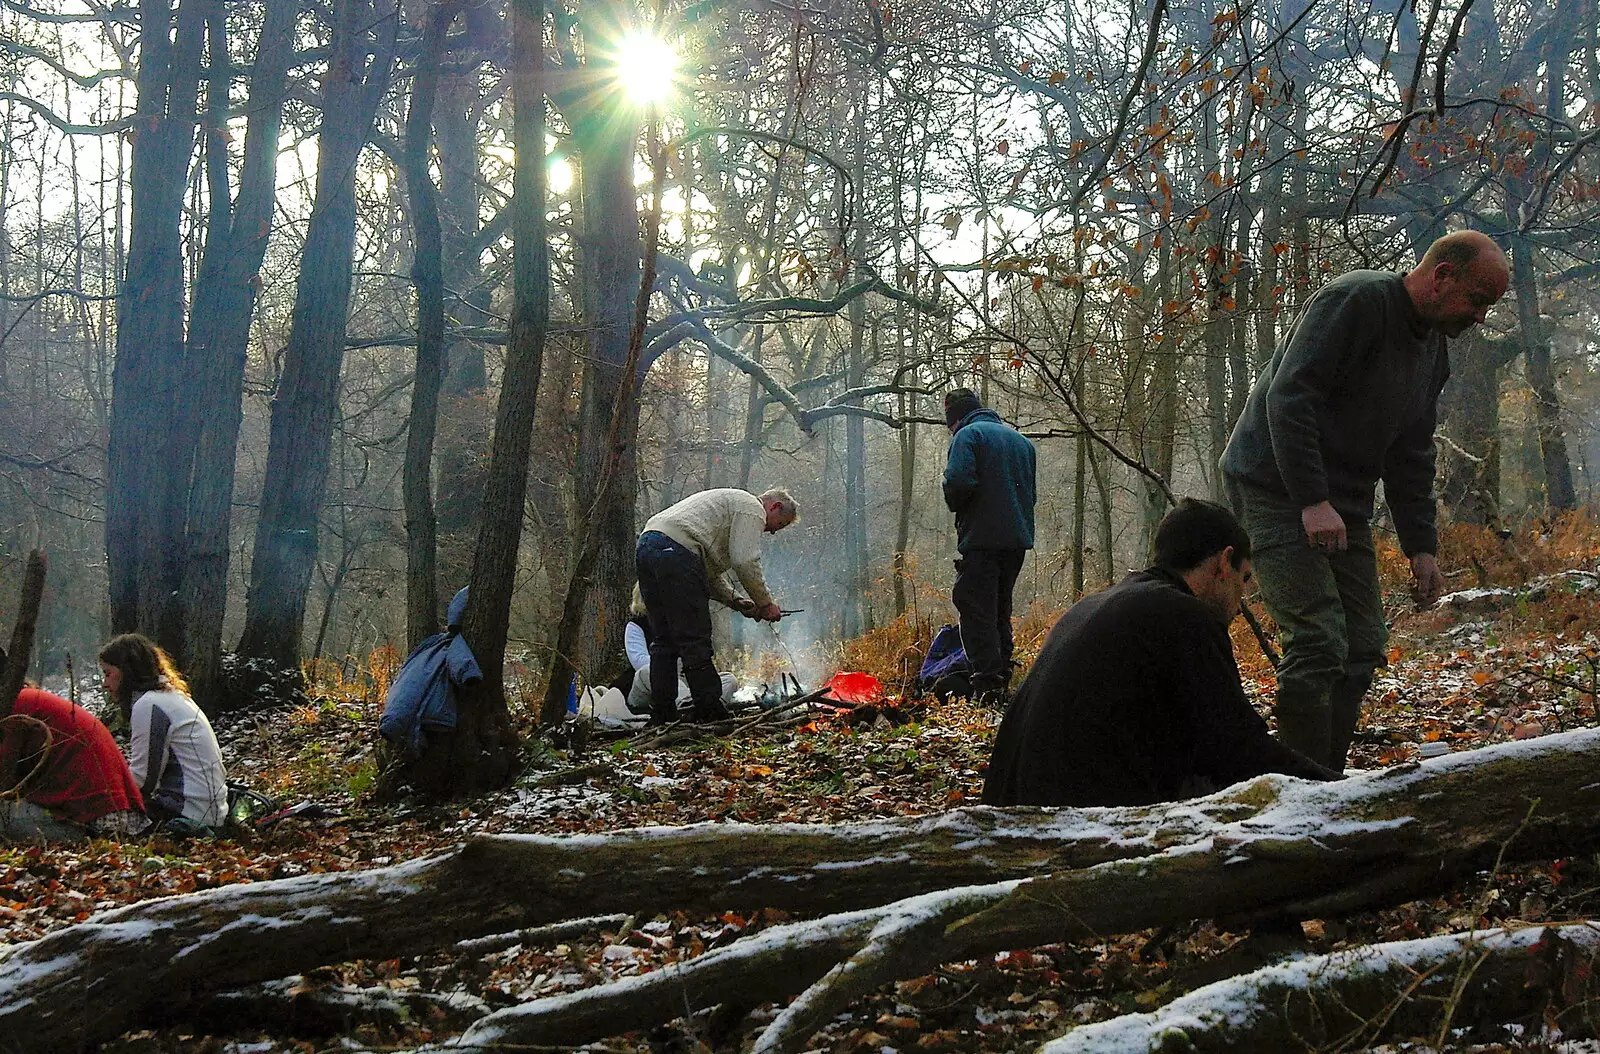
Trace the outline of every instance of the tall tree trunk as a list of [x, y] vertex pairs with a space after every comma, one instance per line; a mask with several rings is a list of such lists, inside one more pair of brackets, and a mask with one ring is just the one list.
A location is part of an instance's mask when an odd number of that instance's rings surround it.
[[1116, 566], [1114, 525], [1113, 518], [1114, 506], [1106, 471], [1095, 445], [1091, 443], [1088, 447], [1089, 466], [1096, 485], [1097, 497], [1097, 534], [1101, 571], [1101, 582], [1104, 587], [1110, 587], [1115, 581]]
[[[307, 591], [317, 552], [318, 526], [339, 389], [351, 285], [351, 264], [356, 218], [354, 167], [370, 131], [376, 108], [390, 80], [396, 24], [393, 9], [376, 12], [369, 0], [337, 0], [333, 51], [323, 86], [316, 192], [300, 265], [282, 381], [274, 399], [264, 485], [253, 558], [241, 652], [292, 666], [300, 660]], [[382, 35], [368, 61], [372, 27]]]
[[[268, 0], [247, 100], [248, 113], [239, 188], [224, 228], [213, 224], [195, 288], [186, 355], [194, 381], [192, 397], [197, 423], [186, 519], [186, 557], [182, 587], [184, 647], [178, 654], [196, 698], [210, 704], [220, 684], [223, 622], [226, 609], [230, 530], [248, 339], [275, 200], [279, 132], [293, 47], [292, 31], [298, 10], [296, 0]], [[213, 189], [212, 212], [227, 204]], [[223, 135], [212, 135], [216, 148], [226, 151]]]
[[621, 642], [635, 573], [638, 400], [634, 379], [625, 369], [639, 279], [640, 251], [634, 169], [637, 125], [631, 112], [606, 106], [573, 119], [573, 138], [582, 159], [583, 231], [582, 266], [586, 339], [577, 482], [580, 522], [575, 533], [580, 548], [593, 550], [592, 556], [575, 561], [553, 656], [542, 718], [547, 721], [560, 719], [573, 673], [582, 669], [594, 681], [603, 680], [610, 668], [625, 661]]
[[[1213, 500], [1223, 501], [1223, 479], [1217, 465], [1230, 433], [1228, 377], [1229, 348], [1235, 304], [1231, 291], [1238, 273], [1230, 257], [1229, 224], [1234, 207], [1217, 202], [1204, 226], [1205, 242], [1201, 250], [1204, 262], [1206, 310], [1203, 332], [1204, 355], [1203, 375], [1206, 394], [1206, 445], [1202, 453], [1202, 472]], [[1222, 157], [1223, 135], [1216, 99], [1214, 95], [1204, 104], [1199, 149], [1201, 186], [1214, 177], [1220, 186], [1233, 186], [1233, 159]], [[1197, 8], [1200, 39], [1195, 42], [1203, 47], [1205, 37], [1209, 35], [1216, 6], [1213, 0], [1206, 0]], [[1248, 98], [1242, 124], [1249, 128]]]
[[[1252, 309], [1251, 302], [1254, 294], [1250, 258], [1250, 214], [1243, 210], [1238, 217], [1235, 233], [1235, 259], [1240, 269], [1233, 282], [1235, 302], [1231, 315], [1232, 324], [1228, 354], [1230, 386], [1226, 421], [1222, 447], [1216, 452], [1220, 456], [1243, 409], [1254, 378], [1250, 365], [1248, 317]], [[1221, 470], [1213, 466], [1220, 476]]]
[[432, 463], [440, 391], [443, 377], [445, 313], [442, 238], [438, 198], [430, 170], [433, 112], [439, 88], [440, 68], [446, 31], [460, 5], [448, 0], [429, 11], [405, 126], [405, 179], [415, 232], [412, 273], [417, 295], [417, 347], [402, 485], [407, 537], [407, 569], [406, 582], [408, 650], [438, 630], [439, 617], [438, 586], [436, 574], [436, 522], [432, 490]]
[[1440, 496], [1456, 521], [1483, 525], [1500, 523], [1499, 492], [1500, 483], [1499, 404], [1501, 371], [1521, 349], [1520, 342], [1492, 341], [1473, 329], [1454, 342], [1450, 348], [1451, 375], [1440, 397]]
[[[1164, 241], [1159, 252], [1151, 311], [1161, 329], [1154, 347], [1154, 361], [1143, 401], [1145, 413], [1141, 429], [1142, 462], [1165, 480], [1171, 480], [1175, 459], [1181, 347], [1172, 332], [1178, 321], [1167, 312], [1165, 305], [1173, 299], [1174, 283], [1170, 239]], [[1155, 529], [1169, 504], [1166, 492], [1149, 480], [1141, 477], [1144, 498], [1143, 507], [1141, 558], [1148, 553], [1154, 538]]]
[[[436, 438], [434, 502], [437, 529], [436, 580], [447, 594], [468, 581], [489, 451], [492, 420], [486, 396], [487, 369], [481, 344], [458, 337], [447, 339], [439, 417], [442, 427]], [[443, 73], [433, 119], [440, 179], [440, 203], [447, 319], [451, 327], [492, 325], [487, 284], [483, 282], [480, 238], [482, 194], [477, 136], [480, 119], [480, 72], [474, 68]], [[505, 31], [493, 5], [481, 4], [465, 7], [459, 18], [474, 40], [487, 40]]]
[[529, 469], [531, 442], [550, 312], [549, 265], [546, 225], [545, 80], [543, 49], [544, 0], [512, 0], [514, 143], [516, 160], [513, 193], [513, 306], [506, 363], [499, 400], [490, 463], [462, 631], [485, 674], [479, 689], [462, 698], [457, 727], [451, 735], [436, 737], [423, 761], [433, 775], [432, 790], [459, 794], [503, 785], [513, 771], [517, 742], [507, 709], [504, 686], [504, 661]]
[[[846, 418], [844, 490], [844, 554], [848, 578], [842, 609], [844, 638], [854, 638], [863, 631], [867, 586], [866, 461], [864, 420], [853, 415]], [[852, 211], [854, 223], [849, 233], [851, 240], [850, 259], [852, 270], [865, 262], [867, 244], [865, 196], [868, 91], [863, 83], [854, 107], [854, 187], [857, 198]], [[865, 297], [855, 297], [848, 306], [849, 337], [845, 379], [846, 390], [864, 384], [866, 327]]]
[[[1533, 392], [1546, 501], [1550, 510], [1569, 510], [1577, 504], [1561, 414], [1561, 407], [1552, 360], [1551, 333], [1542, 316], [1535, 272], [1534, 244], [1521, 229], [1511, 237], [1512, 278], [1529, 386]], [[1545, 65], [1546, 112], [1555, 116], [1566, 111], [1565, 74], [1574, 40], [1571, 33], [1552, 31], [1546, 35], [1541, 57]], [[1550, 149], [1548, 137], [1539, 136], [1529, 159], [1528, 175], [1512, 183], [1507, 212], [1513, 217], [1523, 215], [1536, 195], [1536, 180], [1547, 178]]]
[[181, 505], [187, 480], [172, 472], [177, 434], [171, 426], [184, 385], [184, 267], [180, 226], [189, 163], [194, 149], [200, 69], [208, 0], [181, 0], [175, 15], [167, 0], [154, 0], [140, 5], [141, 58], [136, 79], [138, 99], [132, 139], [130, 234], [125, 275], [119, 293], [106, 500], [106, 540], [113, 629], [144, 631], [163, 643], [171, 642], [178, 619], [174, 598], [181, 585], [183, 539]]
[[1561, 417], [1561, 407], [1552, 364], [1550, 339], [1541, 315], [1530, 240], [1518, 234], [1512, 241], [1512, 281], [1524, 351], [1527, 381], [1533, 393], [1547, 506], [1554, 511], [1575, 508], [1576, 499]]

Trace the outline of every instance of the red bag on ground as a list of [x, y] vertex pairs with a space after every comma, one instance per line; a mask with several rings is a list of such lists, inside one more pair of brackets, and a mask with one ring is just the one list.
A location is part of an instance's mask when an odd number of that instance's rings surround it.
[[834, 674], [824, 685], [835, 700], [845, 703], [858, 704], [876, 703], [882, 699], [884, 690], [881, 682], [871, 675], [861, 672], [845, 671]]

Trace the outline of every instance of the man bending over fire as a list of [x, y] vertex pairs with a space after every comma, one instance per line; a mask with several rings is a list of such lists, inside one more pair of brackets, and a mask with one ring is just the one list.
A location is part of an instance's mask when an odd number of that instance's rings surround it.
[[[692, 697], [694, 721], [717, 721], [729, 715], [721, 699], [723, 687], [714, 663], [709, 602], [712, 598], [752, 619], [776, 622], [783, 616], [765, 584], [760, 563], [762, 533], [773, 533], [794, 523], [798, 515], [796, 504], [786, 490], [769, 490], [758, 497], [740, 489], [722, 488], [695, 493], [648, 519], [637, 543], [636, 566], [639, 587], [649, 624], [651, 725], [664, 724], [676, 719], [679, 667]], [[725, 577], [731, 569], [749, 596], [736, 598]]]

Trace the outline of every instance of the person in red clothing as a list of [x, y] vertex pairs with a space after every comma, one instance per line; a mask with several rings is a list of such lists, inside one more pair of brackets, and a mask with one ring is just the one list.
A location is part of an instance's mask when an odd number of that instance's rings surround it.
[[[0, 840], [80, 840], [88, 836], [134, 833], [148, 825], [140, 791], [119, 748], [104, 725], [87, 710], [39, 688], [24, 687], [9, 716], [0, 721]], [[4, 664], [4, 653], [0, 650], [0, 669]]]

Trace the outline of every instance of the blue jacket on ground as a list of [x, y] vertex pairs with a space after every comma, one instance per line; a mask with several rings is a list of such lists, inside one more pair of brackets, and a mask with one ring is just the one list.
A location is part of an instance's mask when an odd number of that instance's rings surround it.
[[1036, 499], [1036, 453], [1033, 443], [988, 408], [979, 408], [963, 417], [951, 439], [943, 483], [945, 502], [956, 515], [959, 551], [986, 550], [1026, 550], [1034, 547], [1034, 510]]
[[409, 655], [389, 688], [379, 730], [383, 737], [413, 755], [420, 755], [425, 745], [427, 732], [447, 732], [454, 729], [457, 719], [456, 691], [482, 680], [482, 673], [468, 644], [460, 635], [460, 624], [469, 591], [465, 587], [456, 594], [448, 608], [446, 631], [427, 638]]

